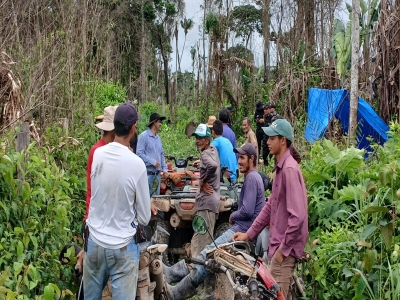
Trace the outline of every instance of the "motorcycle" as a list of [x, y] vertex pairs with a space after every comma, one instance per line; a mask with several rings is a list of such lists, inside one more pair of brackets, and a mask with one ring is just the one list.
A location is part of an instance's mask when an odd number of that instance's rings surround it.
[[[257, 255], [262, 252], [262, 247], [257, 247], [247, 242], [240, 241], [218, 245], [213, 249], [209, 250], [204, 261], [199, 259], [191, 258], [192, 262], [196, 264], [201, 264], [216, 275], [215, 293], [216, 299], [224, 299], [228, 300], [241, 299], [271, 299], [284, 300], [285, 298], [278, 285], [272, 276], [267, 265]], [[193, 220], [193, 230], [200, 234], [210, 234], [205, 219], [197, 215]], [[250, 254], [255, 254], [255, 258]]]
[[[140, 255], [136, 299], [139, 300], [166, 300], [167, 298], [164, 288], [163, 265], [160, 256], [166, 251], [168, 246], [165, 244], [157, 244], [158, 234], [160, 232], [167, 235], [170, 234], [161, 227], [157, 225], [157, 220], [163, 219], [163, 213], [159, 211], [155, 220], [151, 220], [148, 226], [142, 226], [141, 236], [144, 241], [139, 243]], [[78, 281], [79, 289], [76, 295], [76, 300], [83, 300], [84, 298], [82, 274], [83, 276], [83, 260], [84, 252], [78, 245], [71, 243], [65, 246], [59, 255], [59, 259], [62, 265], [66, 265], [76, 261], [74, 268], [75, 270], [75, 275]], [[103, 292], [103, 296], [108, 293], [111, 297], [111, 286], [109, 280]]]

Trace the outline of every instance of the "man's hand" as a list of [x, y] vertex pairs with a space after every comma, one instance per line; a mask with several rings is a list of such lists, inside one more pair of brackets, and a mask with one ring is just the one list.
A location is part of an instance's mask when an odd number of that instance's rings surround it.
[[233, 237], [233, 240], [236, 241], [248, 241], [249, 239], [249, 235], [248, 237], [247, 233], [236, 232]]
[[154, 164], [155, 168], [158, 168], [160, 166], [160, 162], [158, 161], [156, 161], [155, 166]]
[[204, 191], [205, 193], [209, 195], [213, 193], [214, 190], [213, 189], [208, 183], [203, 183], [203, 180], [200, 187], [200, 190]]
[[152, 203], [151, 204], [151, 219], [155, 219], [158, 212], [158, 208]]
[[284, 261], [285, 257], [278, 248], [276, 252], [275, 256], [276, 254], [276, 258], [280, 264], [281, 263]]
[[162, 175], [163, 178], [165, 179], [169, 178], [169, 173], [167, 172], [163, 172]]

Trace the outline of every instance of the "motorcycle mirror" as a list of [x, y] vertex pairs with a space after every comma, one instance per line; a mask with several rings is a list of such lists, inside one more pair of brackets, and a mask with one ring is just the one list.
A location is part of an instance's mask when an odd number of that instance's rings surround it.
[[187, 158], [188, 161], [193, 159], [193, 157], [195, 156], [191, 155]]
[[216, 248], [218, 248], [218, 247], [213, 237], [209, 231], [206, 220], [201, 216], [199, 215], [195, 215], [192, 222], [192, 226], [194, 231], [199, 234], [205, 234], [207, 231], [210, 236]]
[[196, 233], [204, 235], [208, 230], [207, 224], [205, 219], [202, 217], [198, 215], [195, 215], [193, 221], [192, 220], [192, 225], [193, 229]]

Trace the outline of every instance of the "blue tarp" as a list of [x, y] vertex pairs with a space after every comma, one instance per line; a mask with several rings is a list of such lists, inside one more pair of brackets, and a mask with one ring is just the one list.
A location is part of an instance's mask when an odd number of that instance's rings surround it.
[[[309, 90], [308, 103], [308, 120], [306, 126], [305, 138], [309, 141], [313, 142], [323, 137], [327, 131], [329, 123], [334, 116], [341, 121], [344, 132], [348, 133], [350, 105], [350, 93], [344, 89], [336, 90], [331, 90], [312, 88]], [[380, 118], [369, 104], [364, 100], [359, 97], [358, 108], [358, 119], [357, 140], [359, 149], [363, 149], [370, 150], [370, 141], [366, 138], [372, 137], [375, 142], [382, 144], [388, 140], [387, 132], [389, 129], [388, 125]]]

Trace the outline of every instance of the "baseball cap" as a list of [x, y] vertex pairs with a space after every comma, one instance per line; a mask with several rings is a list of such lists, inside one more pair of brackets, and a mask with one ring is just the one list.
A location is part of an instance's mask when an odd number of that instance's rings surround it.
[[212, 137], [211, 130], [206, 124], [202, 123], [200, 124], [199, 124], [195, 131], [192, 135], [192, 136], [207, 137]]
[[114, 122], [113, 122], [116, 109], [117, 109], [117, 106], [109, 106], [105, 108], [104, 107], [104, 112], [102, 116], [95, 117], [98, 118], [102, 117], [101, 120], [103, 120], [99, 123], [95, 125], [95, 126], [101, 130], [107, 131], [111, 131], [114, 130]]
[[239, 148], [235, 148], [232, 150], [236, 153], [243, 154], [253, 155], [256, 159], [257, 157], [257, 152], [254, 146], [250, 143], [245, 143], [247, 144], [241, 145], [243, 146]]
[[114, 119], [114, 124], [115, 128], [129, 130], [132, 126], [134, 124], [139, 120], [141, 119], [141, 118], [136, 109], [134, 105], [130, 102], [125, 102], [127, 103], [120, 104], [117, 108], [115, 112]]
[[291, 125], [287, 120], [283, 119], [277, 119], [268, 127], [262, 127], [262, 128], [266, 135], [271, 136], [275, 136], [280, 135], [286, 138], [291, 141], [293, 141], [293, 130]]

